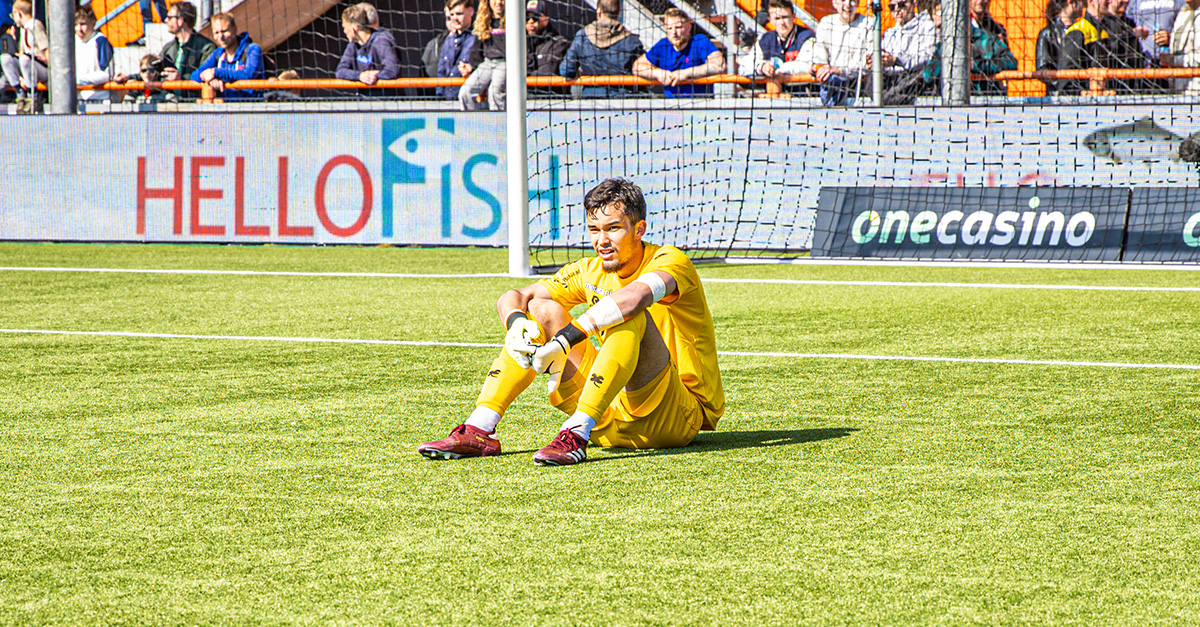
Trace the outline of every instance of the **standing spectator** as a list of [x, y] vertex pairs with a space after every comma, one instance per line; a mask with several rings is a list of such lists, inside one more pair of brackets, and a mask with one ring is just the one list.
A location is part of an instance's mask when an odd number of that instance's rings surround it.
[[[1045, 11], [1047, 25], [1039, 33], [1036, 44], [1035, 61], [1037, 70], [1051, 71], [1060, 69], [1060, 62], [1063, 38], [1067, 29], [1084, 14], [1084, 0], [1048, 0]], [[1056, 93], [1059, 89], [1060, 81], [1045, 81], [1048, 89], [1048, 93]]]
[[164, 46], [160, 55], [165, 65], [162, 76], [164, 80], [183, 80], [194, 72], [216, 49], [216, 44], [204, 36], [194, 30], [197, 18], [197, 9], [189, 2], [177, 2], [167, 11], [166, 18], [168, 32], [173, 35], [173, 39]]
[[143, 35], [136, 40], [128, 45], [142, 47], [147, 45], [146, 37], [147, 25], [154, 22], [154, 16], [151, 5], [153, 4], [161, 20], [165, 22], [167, 13], [166, 0], [139, 0], [140, 10], [142, 16], [143, 28]]
[[[597, 0], [597, 20], [577, 32], [558, 69], [560, 75], [565, 77], [621, 75], [631, 73], [634, 62], [645, 53], [640, 38], [631, 32], [619, 21], [621, 6], [620, 0]], [[610, 87], [586, 87], [574, 86], [571, 92], [576, 95], [593, 96], [603, 96], [629, 93], [626, 89]]]
[[[1015, 57], [1002, 39], [989, 31], [971, 25], [969, 39], [971, 58], [970, 74], [992, 75], [1002, 71], [1016, 70], [1018, 65]], [[931, 90], [935, 91], [939, 89], [941, 76], [941, 42], [939, 41], [932, 58], [925, 66], [922, 77]], [[972, 92], [998, 94], [1004, 93], [1002, 83], [991, 81], [973, 81]], [[929, 11], [940, 33], [941, 23], [940, 3], [935, 3], [935, 8]]]
[[[881, 60], [885, 71], [893, 72], [916, 69], [932, 59], [938, 40], [938, 31], [927, 10], [918, 12], [917, 0], [894, 0], [889, 7], [897, 23], [883, 34], [881, 45]], [[872, 59], [868, 57], [868, 68], [872, 65]]]
[[1149, 58], [1160, 63], [1160, 56], [1169, 52], [1170, 36], [1174, 23], [1175, 17], [1186, 4], [1185, 0], [1132, 0], [1125, 11], [1125, 15], [1133, 20], [1136, 26], [1146, 29], [1150, 36], [1141, 39], [1142, 52]]
[[757, 73], [766, 76], [772, 76], [783, 64], [795, 62], [803, 57], [808, 56], [810, 61], [802, 72], [807, 70], [811, 63], [811, 50], [808, 55], [802, 54], [804, 47], [816, 34], [802, 25], [797, 25], [795, 14], [791, 0], [769, 0], [767, 8], [770, 23], [774, 26], [774, 30], [769, 31], [759, 38], [758, 44], [763, 60], [751, 69]]
[[[1103, 25], [1103, 19], [1106, 14], [1106, 0], [1087, 0], [1084, 15], [1065, 31], [1059, 68], [1069, 70], [1111, 66], [1111, 56], [1109, 48], [1109, 36]], [[1087, 81], [1073, 80], [1063, 82], [1061, 89], [1066, 92], [1077, 94], [1089, 87]]]
[[527, 76], [555, 76], [570, 44], [550, 22], [550, 18], [544, 12], [544, 0], [529, 0], [526, 5], [527, 65]]
[[971, 24], [1002, 40], [1007, 48], [1009, 42], [1006, 28], [997, 22], [990, 13], [989, 8], [990, 4], [990, 0], [969, 0], [969, 6], [972, 23]]
[[7, 54], [0, 55], [0, 64], [7, 83], [17, 89], [16, 105], [18, 113], [30, 113], [38, 109], [44, 100], [42, 94], [37, 89], [38, 83], [48, 81], [49, 42], [46, 30], [42, 22], [33, 18], [32, 14], [33, 8], [30, 0], [16, 0], [13, 4], [12, 17], [20, 32], [17, 55]]
[[251, 79], [263, 79], [265, 75], [263, 65], [261, 48], [251, 41], [249, 33], [239, 34], [234, 16], [228, 13], [220, 13], [211, 17], [212, 32], [218, 47], [191, 76], [190, 80], [209, 84], [224, 100], [251, 100], [260, 98], [260, 92], [256, 90], [226, 90], [225, 83]]
[[[422, 55], [423, 69], [426, 76], [443, 78], [464, 76], [459, 69], [460, 64], [466, 64], [476, 40], [469, 28], [474, 17], [474, 9], [470, 4], [470, 0], [446, 0], [444, 11], [447, 30], [428, 42]], [[456, 100], [459, 93], [460, 87], [440, 87], [436, 89], [437, 97], [446, 100]]]
[[[1200, 0], [1187, 0], [1186, 5], [1177, 13], [1170, 37], [1170, 59], [1173, 66], [1193, 68], [1200, 67]], [[1200, 76], [1186, 80], [1184, 94], [1190, 96], [1200, 96]]]
[[[162, 63], [161, 80], [166, 81], [186, 80], [216, 50], [216, 44], [201, 34], [194, 30], [197, 18], [197, 10], [190, 2], [182, 1], [174, 4], [167, 10], [165, 19], [168, 31], [173, 37], [163, 48], [159, 56]], [[194, 92], [176, 91], [175, 95], [178, 99], [195, 97]], [[114, 78], [114, 82], [123, 83], [127, 81], [129, 77], [118, 73]]]
[[497, 111], [504, 110], [506, 105], [505, 34], [505, 0], [481, 0], [473, 28], [476, 44], [471, 49], [469, 62], [459, 64], [459, 71], [467, 78], [458, 95], [461, 108], [468, 111], [480, 110], [483, 106], [478, 99], [486, 90], [489, 110]]
[[[619, 20], [621, 8], [621, 0], [597, 0], [597, 19], [577, 32], [558, 69], [561, 76], [572, 79], [581, 76], [604, 76], [630, 74], [634, 63], [645, 52], [640, 38], [628, 30]], [[591, 97], [629, 94], [627, 89], [612, 87], [590, 87], [572, 86], [572, 94]]]
[[[1143, 69], [1149, 67], [1150, 59], [1142, 53], [1140, 40], [1148, 38], [1149, 30], [1135, 25], [1132, 19], [1126, 16], [1129, 0], [1109, 0], [1107, 14], [1103, 19], [1104, 28], [1109, 34], [1109, 44], [1111, 67], [1125, 69]], [[1136, 80], [1120, 80], [1109, 82], [1117, 91], [1127, 93], [1151, 88], [1154, 81]]]
[[369, 85], [374, 85], [380, 80], [393, 80], [400, 74], [400, 64], [396, 51], [395, 40], [389, 31], [373, 29], [369, 16], [363, 6], [359, 4], [346, 8], [342, 14], [342, 29], [349, 42], [336, 69], [336, 77], [340, 79], [360, 82]]
[[[100, 86], [112, 79], [113, 47], [106, 37], [95, 29], [96, 17], [90, 5], [76, 8], [75, 13], [74, 29], [76, 37], [75, 46], [76, 86]], [[77, 93], [80, 101], [101, 101], [110, 99], [110, 92], [106, 90], [82, 90]]]
[[633, 72], [640, 77], [664, 84], [664, 95], [669, 98], [703, 95], [711, 96], [713, 91], [712, 85], [696, 85], [688, 82], [695, 79], [723, 73], [726, 67], [724, 56], [703, 33], [692, 34], [693, 24], [686, 14], [675, 7], [664, 12], [664, 27], [667, 35], [634, 63]]
[[813, 57], [813, 74], [821, 84], [821, 101], [828, 106], [842, 104], [850, 93], [857, 88], [862, 74], [866, 71], [868, 54], [872, 47], [874, 28], [873, 21], [857, 12], [857, 0], [833, 0], [834, 13], [821, 19], [818, 24]]

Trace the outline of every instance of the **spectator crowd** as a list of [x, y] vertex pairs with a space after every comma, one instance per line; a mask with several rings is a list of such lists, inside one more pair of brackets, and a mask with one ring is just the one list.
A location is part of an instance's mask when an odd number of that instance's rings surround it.
[[[825, 105], [849, 104], [867, 92], [873, 67], [883, 68], [885, 104], [910, 104], [917, 96], [938, 94], [941, 80], [941, 10], [938, 0], [890, 0], [887, 7], [895, 23], [883, 32], [880, 59], [872, 54], [878, 20], [858, 12], [859, 0], [831, 0], [833, 12], [818, 21], [787, 0], [764, 0], [757, 21], [766, 28], [760, 37], [743, 31], [740, 48], [731, 52], [702, 32], [685, 11], [670, 7], [660, 18], [665, 37], [648, 46], [622, 22], [622, 0], [595, 0], [595, 19], [571, 35], [559, 31], [546, 9], [546, 0], [525, 0], [526, 73], [530, 76], [559, 76], [570, 79], [631, 75], [648, 80], [666, 99], [712, 95], [714, 86], [698, 79], [735, 71], [745, 76], [811, 75], [816, 84], [793, 83], [787, 89], [819, 96]], [[75, 12], [75, 73], [81, 101], [127, 100], [142, 103], [172, 102], [195, 97], [197, 92], [161, 90], [161, 81], [188, 80], [205, 84], [224, 101], [297, 98], [296, 92], [233, 88], [236, 81], [266, 78], [263, 50], [239, 27], [232, 13], [211, 15], [211, 40], [196, 31], [197, 11], [190, 1], [140, 0], [143, 21], [150, 22], [156, 9], [171, 37], [162, 50], [142, 55], [135, 78], [114, 71], [114, 47], [100, 31], [90, 3]], [[1197, 33], [1197, 0], [1046, 0], [1044, 29], [1036, 36], [1036, 70], [1114, 68], [1200, 67], [1200, 38]], [[420, 59], [423, 76], [463, 79], [462, 84], [440, 85], [433, 94], [466, 110], [503, 110], [506, 105], [506, 0], [444, 0], [444, 29], [424, 45]], [[0, 21], [0, 96], [22, 114], [42, 109], [45, 92], [35, 87], [49, 80], [49, 44], [45, 24], [34, 17], [30, 0], [14, 0], [9, 23]], [[340, 24], [347, 44], [333, 75], [362, 85], [364, 98], [386, 93], [368, 88], [401, 76], [403, 67], [394, 35], [380, 26], [379, 11], [368, 2], [343, 9]], [[970, 15], [969, 45], [971, 74], [990, 75], [1017, 68], [1005, 26], [990, 13], [989, 0], [968, 0]], [[1200, 96], [1200, 79], [1172, 81], [1144, 79], [1109, 81], [1110, 88], [1125, 93], [1180, 90]], [[646, 90], [599, 78], [568, 88], [574, 97], [609, 98]], [[1091, 93], [1085, 80], [1046, 80], [1049, 94], [1073, 95]], [[973, 82], [975, 93], [1003, 94], [1003, 83], [988, 79]], [[123, 83], [138, 78], [146, 87], [138, 91], [102, 89], [106, 83]], [[294, 71], [278, 78], [299, 78]], [[129, 45], [145, 45], [145, 36]]]

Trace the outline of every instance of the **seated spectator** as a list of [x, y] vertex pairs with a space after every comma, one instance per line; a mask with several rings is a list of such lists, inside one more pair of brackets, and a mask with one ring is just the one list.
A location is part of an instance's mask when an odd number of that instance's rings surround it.
[[527, 76], [557, 76], [558, 68], [570, 44], [550, 22], [550, 18], [544, 12], [544, 0], [529, 0], [526, 5], [527, 71]]
[[702, 33], [692, 34], [693, 24], [686, 14], [676, 8], [671, 8], [664, 13], [664, 27], [667, 35], [654, 45], [650, 50], [635, 61], [633, 71], [638, 77], [664, 84], [664, 93], [667, 98], [690, 97], [698, 95], [713, 95], [712, 85], [698, 85], [688, 82], [699, 78], [724, 73], [726, 65], [723, 53]]
[[345, 80], [356, 81], [369, 85], [374, 85], [380, 80], [393, 80], [400, 74], [400, 64], [396, 51], [395, 40], [389, 31], [373, 29], [368, 12], [360, 5], [353, 5], [345, 9], [342, 14], [342, 29], [349, 42], [340, 60], [335, 73], [337, 78]]
[[[75, 13], [74, 29], [76, 37], [75, 44], [75, 77], [77, 86], [100, 86], [112, 79], [112, 63], [114, 52], [113, 47], [104, 35], [95, 29], [96, 17], [90, 5], [76, 8]], [[79, 90], [78, 99], [82, 101], [104, 101], [110, 99], [110, 92], [106, 90]]]
[[226, 89], [225, 84], [239, 80], [264, 79], [264, 71], [261, 48], [251, 41], [249, 33], [239, 34], [234, 16], [228, 13], [220, 13], [213, 16], [210, 21], [214, 38], [218, 46], [199, 68], [192, 73], [190, 80], [205, 83], [215, 89], [219, 97], [227, 101], [238, 100], [257, 100], [260, 96], [260, 91], [253, 90]]
[[[621, 8], [621, 0], [597, 0], [597, 19], [577, 32], [558, 69], [560, 76], [572, 79], [581, 76], [605, 76], [630, 74], [634, 64], [645, 52], [640, 38], [628, 30], [619, 20]], [[590, 97], [599, 97], [628, 94], [629, 90], [616, 87], [592, 87], [572, 86], [572, 94]]]
[[980, 28], [991, 35], [1001, 39], [1007, 48], [1009, 42], [1006, 28], [997, 22], [990, 13], [989, 9], [990, 5], [990, 0], [969, 0], [969, 5], [971, 20], [971, 25]]
[[135, 92], [127, 92], [126, 98], [138, 104], [157, 104], [165, 102], [177, 102], [178, 98], [175, 93], [150, 86], [151, 83], [157, 83], [163, 81], [163, 73], [166, 68], [165, 62], [161, 57], [151, 54], [147, 54], [139, 61], [140, 79], [145, 85], [143, 90], [135, 96]]
[[1140, 39], [1143, 54], [1161, 66], [1160, 56], [1169, 53], [1170, 37], [1176, 15], [1186, 4], [1185, 0], [1132, 0], [1123, 13], [1133, 21], [1136, 27], [1145, 29], [1147, 36]]
[[[1003, 71], [1015, 70], [1018, 66], [1016, 58], [1002, 39], [990, 32], [972, 25], [970, 28], [971, 74], [990, 75]], [[941, 43], [939, 40], [932, 58], [925, 66], [923, 77], [929, 91], [935, 93], [940, 91], [941, 69]], [[1004, 94], [1003, 83], [993, 81], [973, 81], [972, 86], [972, 93], [989, 94]], [[940, 33], [941, 23], [940, 4], [935, 4], [935, 8], [929, 12]]]
[[822, 84], [821, 92], [822, 102], [827, 105], [843, 104], [848, 96], [856, 92], [860, 78], [867, 69], [868, 55], [873, 46], [874, 25], [872, 20], [857, 13], [857, 0], [833, 0], [834, 13], [819, 20], [814, 46], [812, 75]]
[[[428, 42], [422, 55], [423, 71], [426, 77], [436, 77], [443, 78], [464, 76], [459, 69], [460, 64], [465, 64], [476, 41], [470, 29], [474, 14], [474, 9], [470, 4], [470, 0], [446, 0], [444, 8], [446, 30]], [[435, 92], [440, 99], [449, 100], [457, 99], [460, 87], [438, 87]]]
[[806, 27], [797, 24], [794, 10], [791, 0], [769, 0], [767, 10], [770, 22], [775, 29], [767, 32], [758, 39], [758, 47], [762, 58], [749, 64], [747, 70], [765, 76], [773, 76], [784, 64], [797, 63], [800, 69], [799, 73], [807, 73], [811, 66], [812, 50], [815, 44], [815, 33]]
[[[1187, 0], [1186, 5], [1177, 13], [1170, 37], [1170, 60], [1173, 67], [1195, 68], [1200, 66], [1200, 0]], [[1184, 93], [1188, 96], [1200, 96], [1200, 76], [1182, 81], [1184, 85]]]
[[16, 26], [20, 29], [17, 54], [0, 54], [0, 64], [7, 84], [17, 89], [16, 103], [18, 113], [30, 113], [40, 109], [45, 96], [37, 90], [38, 82], [48, 82], [49, 41], [44, 24], [32, 17], [33, 7], [30, 0], [17, 0], [13, 3], [12, 16]]
[[468, 62], [459, 64], [459, 72], [467, 78], [459, 92], [458, 98], [462, 109], [469, 111], [482, 109], [481, 94], [487, 93], [487, 106], [494, 111], [504, 110], [506, 105], [505, 32], [505, 0], [480, 0], [472, 31], [477, 41], [471, 49]]

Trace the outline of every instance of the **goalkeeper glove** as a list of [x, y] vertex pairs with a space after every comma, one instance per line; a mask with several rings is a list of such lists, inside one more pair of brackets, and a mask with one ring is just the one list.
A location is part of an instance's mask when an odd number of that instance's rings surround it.
[[505, 347], [508, 353], [519, 366], [524, 369], [529, 369], [532, 364], [532, 356], [537, 348], [533, 342], [540, 334], [540, 329], [535, 321], [528, 319], [522, 312], [515, 312], [508, 317], [508, 329], [505, 340]]
[[552, 375], [561, 371], [566, 362], [567, 356], [574, 345], [586, 340], [587, 334], [574, 324], [569, 324], [546, 343], [536, 349], [532, 359], [532, 367], [538, 372], [546, 372]]

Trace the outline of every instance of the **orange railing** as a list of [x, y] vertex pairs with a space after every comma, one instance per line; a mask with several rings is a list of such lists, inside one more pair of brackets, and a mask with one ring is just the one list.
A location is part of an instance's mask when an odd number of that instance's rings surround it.
[[[1106, 80], [1200, 78], [1200, 68], [1126, 69], [1091, 68], [1080, 70], [1032, 71], [1005, 71], [992, 76], [972, 76], [973, 80], [1011, 81], [1022, 80], [1052, 81], [1057, 80], [1087, 80], [1090, 88], [1084, 95], [1107, 95]], [[229, 83], [230, 88], [258, 90], [356, 90], [461, 86], [465, 78], [401, 78], [392, 80], [383, 80], [371, 86], [358, 82], [339, 79], [257, 80], [246, 80]], [[738, 75], [722, 74], [695, 80], [694, 84], [715, 84], [762, 85], [765, 89], [764, 97], [788, 97], [783, 88], [783, 84], [816, 83], [816, 79], [810, 74], [781, 75], [752, 78]], [[589, 76], [572, 79], [557, 77], [528, 77], [527, 86], [535, 88], [546, 88], [580, 86], [634, 87], [656, 85], [656, 82], [629, 75], [615, 76]], [[152, 82], [129, 81], [121, 84], [111, 82], [100, 86], [79, 87], [83, 90], [141, 91], [148, 89], [201, 91], [199, 102], [221, 102], [210, 85], [189, 81]]]

